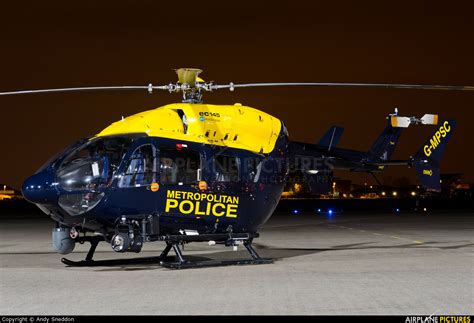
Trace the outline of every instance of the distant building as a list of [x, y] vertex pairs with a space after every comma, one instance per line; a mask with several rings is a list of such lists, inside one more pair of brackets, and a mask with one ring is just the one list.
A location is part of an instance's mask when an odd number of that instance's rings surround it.
[[346, 198], [365, 199], [405, 198], [411, 199], [415, 199], [432, 196], [450, 198], [474, 198], [474, 184], [465, 183], [462, 178], [463, 174], [456, 173], [454, 174], [441, 174], [441, 182], [442, 190], [441, 194], [436, 192], [428, 192], [420, 185], [412, 185], [407, 178], [398, 178], [384, 182], [389, 184], [380, 185], [365, 183], [361, 185], [353, 183], [349, 180], [338, 178], [331, 178], [331, 181], [327, 183], [327, 191], [316, 193], [312, 191], [303, 176], [294, 176], [290, 177], [286, 184], [285, 189], [282, 195], [283, 198], [309, 198], [332, 199]]
[[21, 199], [23, 198], [20, 192], [19, 192], [8, 186], [4, 184], [0, 184], [0, 201], [16, 199]]
[[351, 197], [351, 190], [352, 182], [351, 180], [347, 180], [335, 178], [333, 184], [333, 194], [339, 197], [340, 198], [347, 198]]
[[442, 194], [444, 197], [461, 198], [473, 198], [473, 190], [474, 188], [472, 184], [468, 183], [463, 180], [463, 173], [448, 173], [446, 174], [441, 174], [440, 177], [441, 178]]

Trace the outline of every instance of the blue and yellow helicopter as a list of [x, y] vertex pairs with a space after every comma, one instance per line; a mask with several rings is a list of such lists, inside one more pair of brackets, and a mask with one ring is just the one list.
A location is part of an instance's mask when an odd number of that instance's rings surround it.
[[[313, 192], [325, 193], [331, 189], [333, 171], [338, 169], [374, 173], [395, 165], [413, 166], [423, 186], [428, 190], [440, 191], [439, 162], [443, 151], [456, 126], [455, 120], [438, 120], [438, 116], [428, 114], [420, 118], [399, 116], [397, 111], [387, 117], [387, 126], [368, 152], [336, 148], [343, 129], [332, 126], [316, 145], [290, 141], [288, 131], [282, 121], [264, 112], [241, 104], [227, 105], [212, 105], [202, 103], [202, 93], [210, 91], [251, 87], [284, 86], [330, 86], [462, 90], [474, 90], [474, 87], [394, 84], [328, 83], [285, 83], [217, 84], [204, 82], [199, 76], [200, 69], [182, 68], [177, 70], [178, 82], [167, 85], [92, 87], [5, 92], [0, 95], [105, 90], [160, 90], [183, 93], [183, 101], [136, 114], [115, 122], [94, 136], [79, 141], [52, 158], [23, 184], [22, 191], [25, 198], [36, 205], [58, 223], [52, 234], [53, 246], [59, 254], [71, 254], [76, 243], [90, 242], [91, 246], [85, 260], [77, 262], [63, 258], [62, 262], [70, 266], [89, 266], [122, 263], [126, 260], [92, 260], [98, 242], [105, 241], [117, 252], [140, 252], [144, 242], [163, 241], [167, 244], [160, 257], [145, 258], [150, 262], [158, 262], [169, 268], [182, 268], [211, 265], [254, 264], [271, 263], [271, 259], [261, 258], [252, 246], [253, 239], [259, 237], [258, 230], [270, 217], [276, 208], [289, 175], [296, 172], [303, 176]], [[252, 259], [231, 261], [211, 262], [188, 261], [183, 257], [181, 245], [192, 242], [205, 242], [235, 247], [243, 245], [250, 253]], [[415, 155], [406, 160], [390, 160], [403, 129], [414, 124], [436, 125], [436, 132]], [[176, 254], [174, 261], [166, 257], [172, 248]]]

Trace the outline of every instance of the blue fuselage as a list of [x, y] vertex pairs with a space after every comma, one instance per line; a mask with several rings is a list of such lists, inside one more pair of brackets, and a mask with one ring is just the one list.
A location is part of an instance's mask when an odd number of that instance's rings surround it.
[[234, 232], [255, 232], [272, 214], [280, 199], [288, 169], [286, 158], [288, 151], [288, 138], [282, 130], [272, 153], [264, 155], [246, 151], [190, 142], [186, 142], [137, 134], [128, 138], [96, 138], [83, 140], [69, 148], [38, 172], [25, 181], [22, 190], [26, 199], [34, 203], [61, 225], [69, 227], [80, 226], [85, 230], [111, 232], [121, 218], [145, 215], [153, 215], [159, 218], [160, 234], [172, 234], [184, 230], [195, 230], [201, 233], [220, 233], [228, 231], [230, 226]]

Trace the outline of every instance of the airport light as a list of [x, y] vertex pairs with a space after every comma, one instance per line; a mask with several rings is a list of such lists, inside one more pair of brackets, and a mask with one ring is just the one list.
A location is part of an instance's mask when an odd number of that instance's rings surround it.
[[300, 193], [302, 189], [302, 184], [296, 183], [294, 185], [294, 193]]
[[381, 194], [383, 195], [381, 196], [386, 196], [386, 192], [383, 191]]
[[393, 191], [392, 194], [392, 196], [396, 197], [398, 195], [397, 191]]
[[416, 192], [414, 191], [412, 191], [411, 194], [412, 196], [416, 196]]
[[299, 210], [298, 209], [294, 209], [292, 213], [295, 215], [299, 214]]

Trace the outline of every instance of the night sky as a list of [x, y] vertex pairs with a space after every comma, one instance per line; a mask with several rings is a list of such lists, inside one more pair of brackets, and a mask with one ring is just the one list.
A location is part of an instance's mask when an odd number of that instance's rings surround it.
[[[474, 85], [474, 16], [472, 8], [456, 2], [447, 2], [437, 5], [432, 1], [347, 1], [291, 1], [277, 5], [272, 2], [196, 1], [191, 6], [181, 1], [118, 1], [38, 1], [3, 4], [0, 13], [0, 91], [56, 87], [165, 84], [176, 80], [173, 68], [196, 67], [204, 69], [203, 78], [217, 83], [280, 82], [352, 82]], [[442, 172], [463, 172], [467, 180], [474, 181], [474, 155], [472, 151], [474, 124], [474, 92], [378, 89], [308, 88], [269, 88], [265, 89], [241, 89], [234, 92], [206, 93], [205, 102], [220, 104], [239, 102], [265, 111], [284, 120], [294, 140], [314, 142], [334, 123], [346, 128], [339, 146], [366, 151], [386, 124], [383, 118], [397, 106], [402, 115], [420, 116], [426, 113], [438, 113], [443, 118], [456, 118], [459, 124], [442, 162]], [[126, 92], [50, 94], [0, 97], [0, 182], [20, 188], [22, 182], [53, 154], [80, 138], [95, 134], [121, 117], [181, 100], [179, 95], [157, 92], [151, 95], [145, 92]], [[394, 159], [405, 159], [416, 152], [434, 128], [411, 127], [403, 134]], [[398, 168], [382, 176], [407, 176], [414, 181], [413, 170]], [[369, 175], [353, 179], [371, 181]]]

